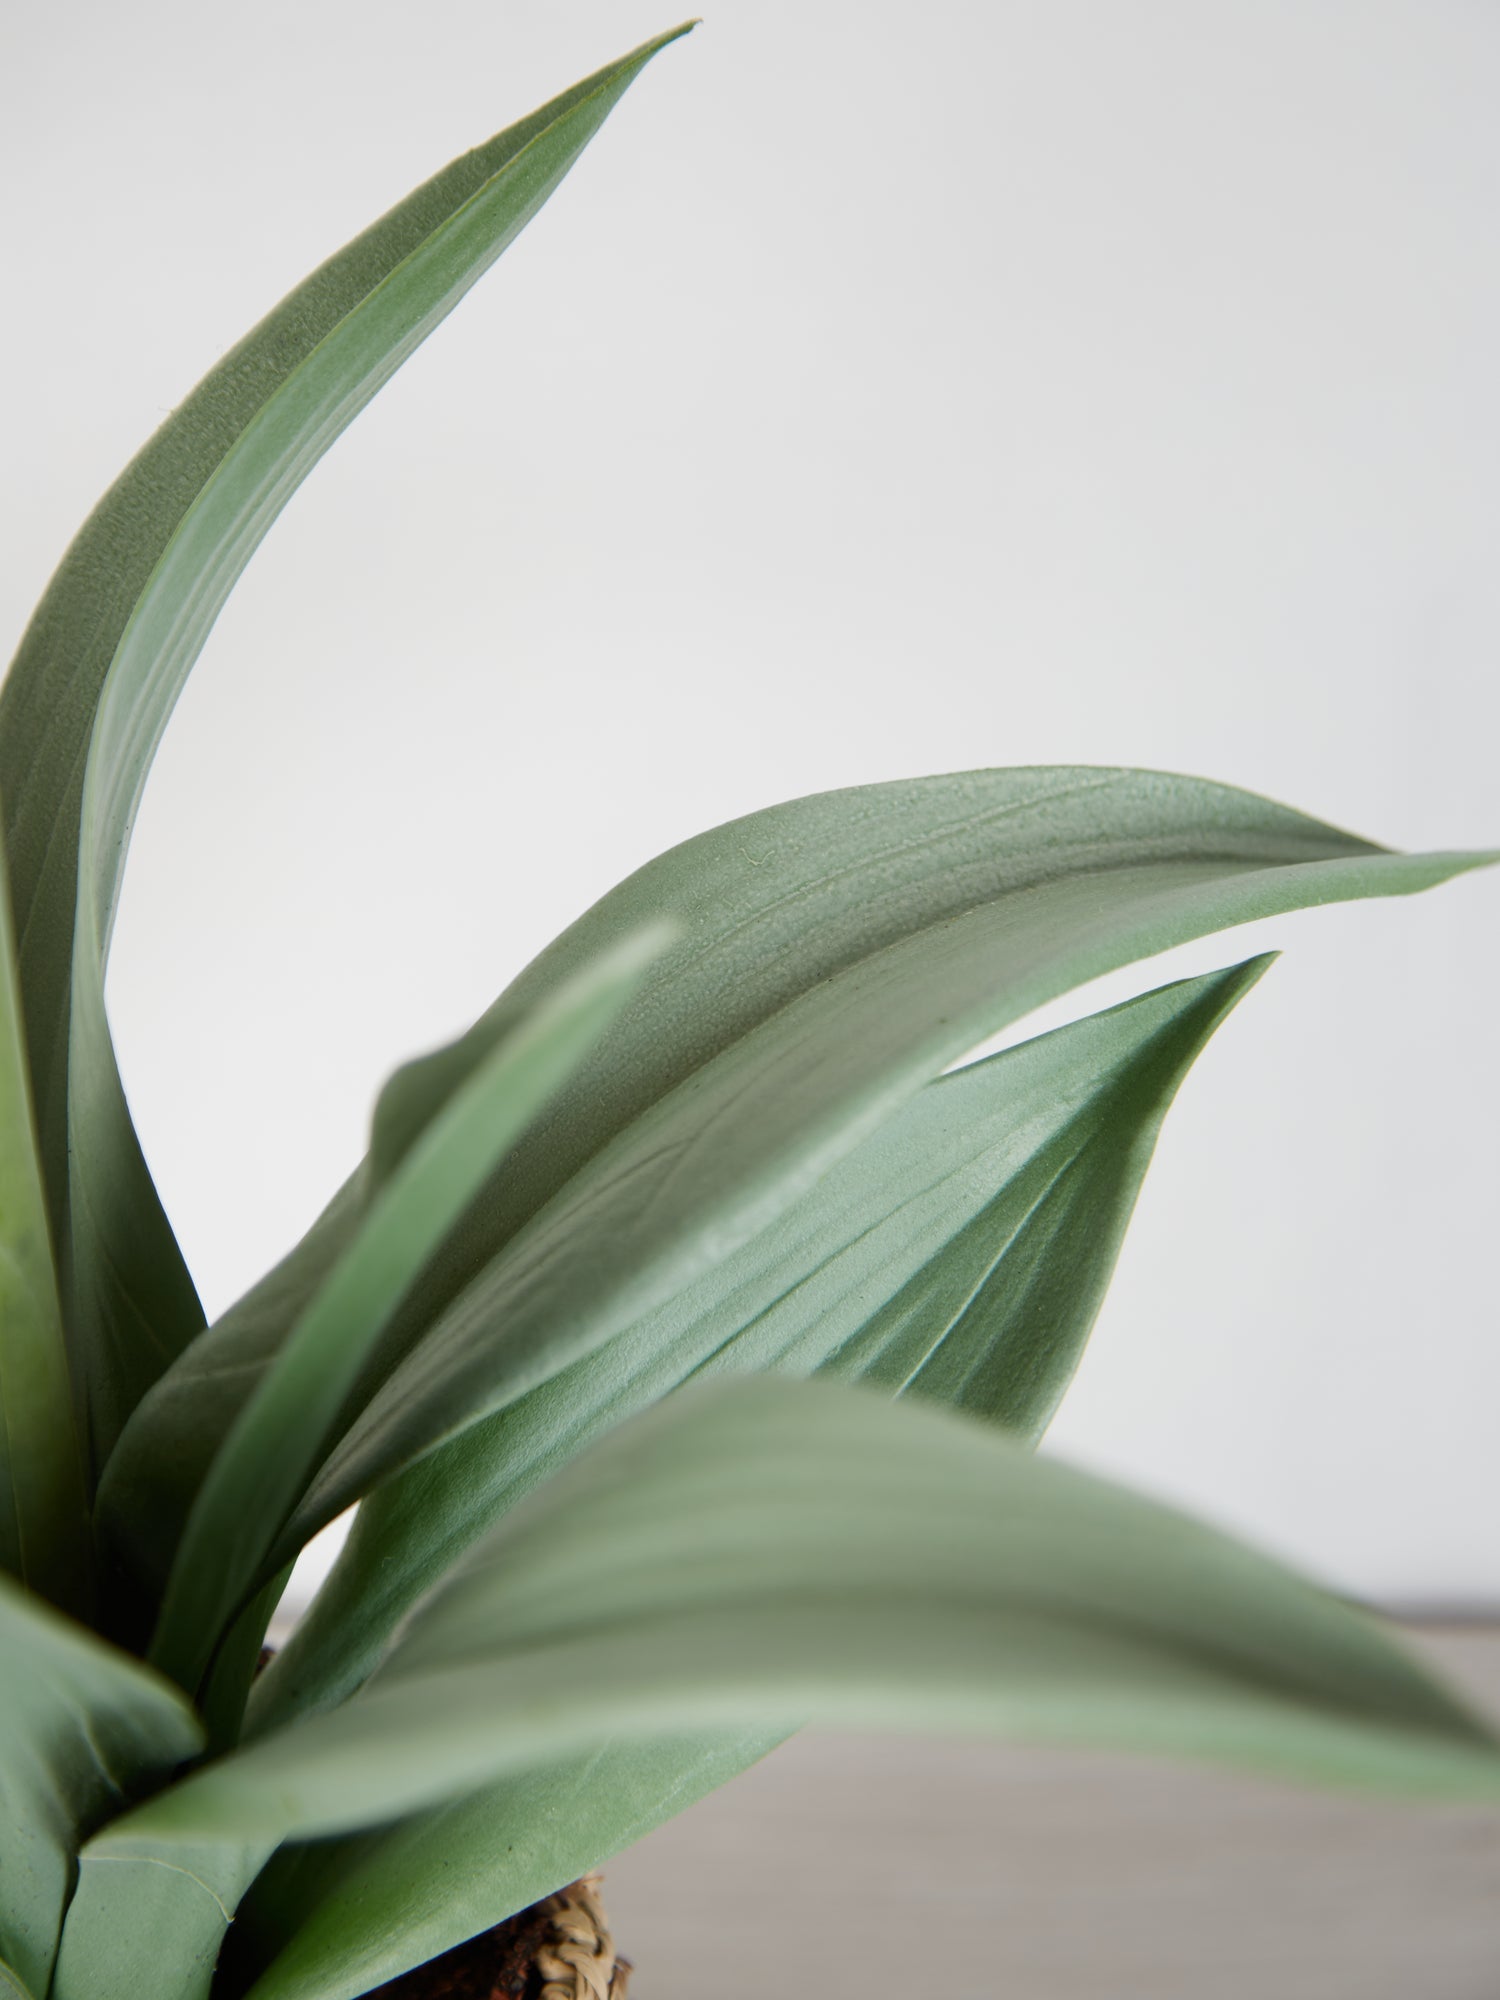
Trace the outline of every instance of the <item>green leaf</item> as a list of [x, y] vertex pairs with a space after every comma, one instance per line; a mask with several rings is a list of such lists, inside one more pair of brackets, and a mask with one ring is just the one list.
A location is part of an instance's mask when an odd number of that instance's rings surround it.
[[[670, 1002], [650, 987], [539, 1128], [540, 1157], [521, 1147], [478, 1217], [490, 1229], [510, 1189], [552, 1184], [559, 1116], [569, 1117], [560, 1150], [572, 1153], [577, 1125], [663, 1068], [639, 1048], [645, 1034], [658, 1046], [665, 1012], [689, 1048], [705, 1033], [677, 1011], [691, 995], [721, 1033], [728, 1012], [744, 1030], [653, 1102], [586, 1164], [465, 1288], [391, 1370], [336, 1448], [288, 1533], [284, 1556], [385, 1477], [600, 1344], [724, 1257], [807, 1194], [821, 1175], [937, 1072], [997, 1028], [1072, 984], [1192, 934], [1313, 902], [1422, 887], [1475, 863], [1478, 857], [1396, 857], [1367, 851], [1314, 860], [1314, 852], [1364, 846], [1241, 793], [1126, 774], [991, 773], [804, 801], [781, 871], [755, 831], [776, 812], [747, 822], [730, 843], [780, 885], [771, 905], [756, 891], [757, 923], [711, 896], [724, 836], [684, 873], [681, 900], [701, 921], [688, 958], [669, 953], [661, 964], [676, 974]], [[436, 1266], [440, 1280], [469, 1249], [462, 1238]], [[787, 960], [797, 964], [798, 989], [786, 998]], [[806, 928], [815, 921], [825, 933], [812, 951]], [[611, 1053], [625, 1074], [600, 1067]]]
[[0, 868], [0, 1564], [33, 1591], [81, 1615], [91, 1602], [92, 1543], [44, 1196], [37, 1159], [8, 902]]
[[147, 1645], [183, 1528], [208, 1469], [292, 1327], [353, 1242], [376, 1191], [368, 1159], [334, 1197], [307, 1235], [213, 1328], [193, 1342], [140, 1403], [107, 1465], [95, 1504], [96, 1532], [113, 1565], [128, 1579], [142, 1618], [140, 1645]]
[[12, 1968], [0, 1960], [0, 1995], [5, 2000], [33, 2000], [32, 1994]]
[[392, 1817], [611, 1742], [799, 1723], [972, 1731], [1208, 1758], [1281, 1776], [1436, 1799], [1500, 1800], [1500, 1747], [1483, 1725], [1385, 1637], [1372, 1620], [1223, 1534], [1061, 1465], [1033, 1460], [1021, 1444], [957, 1414], [836, 1384], [761, 1379], [698, 1386], [615, 1432], [509, 1515], [413, 1617], [377, 1675], [344, 1706], [264, 1737], [165, 1791], [114, 1828], [115, 1840], [188, 1841], [327, 1834]]
[[[1233, 971], [1177, 984], [961, 1071], [928, 1088], [827, 1177], [799, 1208], [673, 1302], [504, 1412], [465, 1433], [363, 1503], [349, 1542], [310, 1612], [256, 1686], [258, 1727], [342, 1697], [363, 1679], [410, 1606], [521, 1493], [605, 1428], [706, 1368], [843, 1369], [895, 1391], [941, 1392], [1031, 1438], [1041, 1431], [1083, 1348], [1167, 1103], [1208, 1035], [1269, 962], [1262, 958]], [[389, 1828], [285, 1850], [252, 1891], [235, 1936], [271, 1973], [256, 1993], [272, 2000], [340, 2000], [447, 1949], [606, 1859], [699, 1794], [764, 1754], [766, 1738], [728, 1737], [621, 1746], [497, 1785]]]
[[64, 1906], [71, 1891], [74, 1861], [82, 1835], [128, 1803], [141, 1786], [164, 1776], [202, 1746], [202, 1728], [178, 1690], [0, 1576], [0, 1924], [0, 1957], [37, 1996], [47, 1994]]
[[[290, 1547], [408, 1460], [603, 1342], [761, 1228], [928, 1079], [1005, 1023], [1099, 973], [1221, 927], [1318, 903], [1419, 890], [1489, 859], [1481, 855], [1400, 856], [1252, 795], [1202, 781], [1131, 771], [1041, 768], [971, 773], [815, 795], [730, 823], [657, 858], [596, 905], [521, 975], [485, 1018], [497, 1034], [625, 932], [665, 916], [682, 939], [492, 1184], [398, 1313], [369, 1371], [382, 1386], [294, 1524]], [[302, 1272], [319, 1270], [361, 1200], [356, 1176], [293, 1259], [185, 1354], [137, 1415], [101, 1499], [101, 1523], [124, 1560], [158, 1588], [174, 1533], [214, 1450], [286, 1328], [275, 1316]]]
[[231, 1941], [232, 1991], [247, 1987], [252, 2000], [351, 2000], [562, 1887], [757, 1761], [783, 1738], [782, 1732], [610, 1744], [584, 1757], [509, 1778], [499, 1786], [363, 1836], [284, 1847], [253, 1886], [241, 1908]]
[[495, 1167], [578, 1065], [639, 984], [645, 969], [671, 939], [661, 925], [628, 938], [563, 986], [492, 1049], [415, 1138], [370, 1205], [360, 1230], [313, 1299], [240, 1415], [197, 1495], [182, 1538], [150, 1656], [153, 1665], [195, 1691], [228, 1624], [265, 1577], [268, 1554], [324, 1449], [340, 1408], [366, 1357], [400, 1301]]
[[289, 1583], [294, 1565], [286, 1565], [258, 1590], [233, 1621], [216, 1651], [211, 1671], [197, 1700], [207, 1730], [209, 1754], [217, 1754], [239, 1739], [248, 1695], [260, 1665], [270, 1623]]
[[1261, 958], [1228, 972], [1178, 983], [959, 1071], [924, 1089], [767, 1230], [603, 1347], [418, 1463], [364, 1501], [344, 1550], [310, 1610], [258, 1684], [251, 1701], [255, 1730], [343, 1698], [369, 1674], [400, 1618], [523, 1493], [612, 1425], [707, 1370], [829, 1372], [957, 1404], [1032, 1439], [1040, 1435], [1076, 1366], [1099, 1306], [1166, 1108], [1203, 1043], [1270, 961]]
[[161, 1855], [138, 1843], [119, 1843], [109, 1828], [81, 1851], [78, 1885], [65, 1921], [50, 2000], [180, 2000], [207, 2000], [225, 1934], [240, 1899], [269, 1856], [269, 1843], [177, 1844]]
[[[195, 1495], [223, 1441], [292, 1327], [366, 1224], [372, 1205], [418, 1135], [480, 1063], [509, 1036], [516, 1023], [498, 1013], [484, 1017], [456, 1041], [397, 1070], [381, 1090], [374, 1113], [371, 1151], [301, 1242], [156, 1384], [111, 1460], [100, 1496], [101, 1527], [147, 1587], [160, 1591]], [[165, 1469], [153, 1462], [157, 1449], [169, 1437], [173, 1464]]]
[[37, 611], [0, 699], [0, 783], [20, 944], [19, 965], [53, 1234], [64, 1255], [66, 1318], [80, 1376], [87, 1382], [91, 1456], [101, 1464], [139, 1396], [202, 1325], [196, 1297], [140, 1153], [117, 1074], [103, 1006], [103, 969], [129, 831], [152, 755], [183, 682], [228, 592], [285, 501], [333, 440], [502, 251], [552, 192], [642, 66], [678, 29], [605, 69], [436, 176], [322, 267], [226, 357], [145, 448], [84, 526]]

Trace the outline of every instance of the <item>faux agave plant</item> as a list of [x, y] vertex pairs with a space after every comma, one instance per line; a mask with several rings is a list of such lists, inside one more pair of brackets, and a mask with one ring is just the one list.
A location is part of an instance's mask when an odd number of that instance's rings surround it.
[[[220, 605], [280, 506], [320, 453], [534, 214], [667, 35], [599, 73], [441, 173], [319, 270], [233, 351], [128, 467], [70, 549], [24, 640], [0, 705], [0, 772], [11, 905], [0, 990], [0, 1989], [26, 2000], [350, 2000], [548, 1894], [752, 1760], [803, 1720], [980, 1729], [1219, 1758], [1279, 1773], [1438, 1798], [1500, 1797], [1500, 1745], [1366, 1617], [1228, 1538], [1030, 1453], [1077, 1363], [1164, 1113], [1188, 1066], [1267, 961], [1178, 983], [964, 1069], [950, 1066], [1000, 1026], [1080, 981], [1203, 932], [1314, 903], [1426, 889], [1486, 857], [1399, 855], [1238, 790], [1124, 769], [996, 769], [802, 798], [701, 836], [645, 867], [575, 923], [460, 1041], [398, 1071], [378, 1097], [368, 1155], [299, 1246], [208, 1328], [133, 1134], [104, 1019], [102, 975], [131, 818], [168, 713]], [[355, 1500], [355, 1529], [309, 1616], [257, 1677], [264, 1630], [300, 1548]]]

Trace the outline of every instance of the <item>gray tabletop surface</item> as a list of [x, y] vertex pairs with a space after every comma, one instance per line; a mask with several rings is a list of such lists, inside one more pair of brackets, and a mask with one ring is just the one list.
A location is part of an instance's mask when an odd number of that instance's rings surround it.
[[[605, 1893], [618, 1941], [636, 1964], [631, 2000], [1066, 2000], [1500, 2000], [1500, 1809], [1400, 1807], [1117, 1757], [1006, 1749], [992, 1744], [806, 1734], [619, 1857], [609, 1868]], [[1423, 1628], [1411, 1637], [1483, 1705], [1500, 1715], [1500, 1629]]]

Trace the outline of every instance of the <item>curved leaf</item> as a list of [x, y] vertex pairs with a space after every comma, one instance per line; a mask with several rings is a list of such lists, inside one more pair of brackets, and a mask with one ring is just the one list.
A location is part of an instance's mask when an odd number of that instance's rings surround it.
[[[937, 1389], [1025, 1437], [1040, 1435], [1084, 1344], [1167, 1102], [1206, 1037], [1267, 965], [1263, 958], [1231, 972], [1179, 983], [949, 1076], [926, 1090], [835, 1170], [795, 1212], [657, 1315], [431, 1456], [365, 1501], [332, 1576], [256, 1688], [261, 1729], [345, 1695], [370, 1671], [399, 1618], [531, 1484], [606, 1427], [705, 1367], [843, 1370], [895, 1391]], [[765, 1753], [768, 1738], [731, 1735], [620, 1745], [516, 1777], [378, 1830], [283, 1849], [251, 1891], [235, 1933], [246, 1964], [264, 1969], [252, 2000], [346, 2000], [470, 1937], [602, 1862]]]
[[617, 1739], [649, 1740], [715, 1729], [785, 1728], [801, 1721], [994, 1733], [1207, 1758], [1283, 1776], [1437, 1799], [1500, 1800], [1500, 1743], [1365, 1616], [1219, 1532], [1058, 1464], [1035, 1460], [1015, 1441], [953, 1413], [834, 1384], [763, 1379], [701, 1386], [621, 1428], [508, 1516], [413, 1617], [376, 1677], [343, 1706], [264, 1737], [165, 1791], [114, 1828], [115, 1840], [186, 1841], [327, 1834], [392, 1817]]
[[1046, 1425], [1084, 1349], [1167, 1106], [1208, 1036], [1269, 963], [1263, 957], [1233, 970], [1175, 984], [959, 1071], [928, 1087], [836, 1167], [786, 1216], [602, 1348], [422, 1460], [363, 1503], [344, 1549], [310, 1610], [255, 1688], [251, 1714], [255, 1731], [344, 1697], [369, 1674], [400, 1618], [519, 1497], [605, 1430], [706, 1371], [832, 1373], [957, 1404], [1034, 1440]]
[[224, 1937], [241, 1897], [269, 1856], [269, 1844], [214, 1843], [199, 1847], [177, 1845], [163, 1855], [136, 1844], [119, 1844], [108, 1829], [81, 1851], [78, 1885], [65, 1920], [50, 2000], [201, 2000], [208, 2000]]
[[32, 1994], [12, 1968], [0, 1959], [0, 1995], [5, 2000], [33, 2000]]
[[123, 1808], [153, 1778], [160, 1779], [202, 1747], [202, 1727], [177, 1689], [0, 1577], [0, 1956], [37, 1995], [47, 1995], [60, 1926], [80, 1841], [100, 1821]]
[[96, 1500], [95, 1520], [99, 1541], [143, 1608], [142, 1650], [149, 1639], [153, 1608], [158, 1609], [183, 1528], [208, 1469], [294, 1324], [349, 1249], [378, 1192], [367, 1159], [334, 1196], [305, 1237], [219, 1322], [193, 1342], [138, 1405], [105, 1469]]
[[92, 1542], [44, 1195], [38, 1166], [8, 904], [0, 869], [0, 1565], [34, 1591], [78, 1614], [91, 1602]]
[[[847, 1369], [892, 1390], [933, 1385], [1027, 1437], [1040, 1434], [1085, 1341], [1165, 1106], [1203, 1041], [1267, 964], [1263, 958], [1231, 972], [1179, 983], [954, 1074], [930, 1087], [830, 1174], [796, 1211], [658, 1314], [425, 1460], [365, 1502], [331, 1578], [255, 1690], [259, 1729], [341, 1697], [368, 1674], [400, 1616], [524, 1490], [604, 1428], [706, 1367]], [[267, 1967], [255, 2000], [343, 2000], [464, 1940], [606, 1859], [770, 1748], [766, 1737], [727, 1736], [624, 1745], [550, 1766], [371, 1832], [284, 1849], [252, 1890], [235, 1935], [251, 1967]]]
[[579, 1759], [519, 1775], [470, 1798], [410, 1817], [378, 1832], [349, 1839], [284, 1847], [249, 1891], [231, 1938], [233, 1991], [248, 1987], [249, 2000], [351, 2000], [566, 1885], [755, 1762], [783, 1739], [777, 1734], [674, 1738], [658, 1743], [613, 1743]]
[[[1402, 856], [1233, 788], [1146, 772], [1040, 768], [969, 773], [815, 795], [727, 824], [657, 858], [601, 901], [524, 972], [485, 1018], [496, 1034], [624, 932], [665, 916], [682, 939], [475, 1206], [394, 1320], [350, 1409], [369, 1399], [287, 1540], [293, 1546], [391, 1472], [601, 1343], [765, 1225], [923, 1083], [997, 1028], [1094, 975], [1218, 928], [1318, 903], [1419, 890], [1490, 859], [1483, 855]], [[142, 1576], [159, 1580], [171, 1533], [236, 1409], [286, 1329], [275, 1318], [283, 1271], [193, 1345], [138, 1413], [101, 1501], [105, 1529]], [[294, 1257], [315, 1271], [360, 1199], [352, 1185]]]
[[239, 1739], [246, 1703], [265, 1650], [268, 1630], [292, 1575], [293, 1565], [286, 1565], [259, 1588], [232, 1620], [213, 1658], [212, 1669], [196, 1698], [208, 1735], [209, 1753], [216, 1754]]
[[625, 940], [561, 988], [469, 1074], [438, 1116], [425, 1126], [373, 1202], [359, 1232], [297, 1323], [216, 1458], [185, 1526], [150, 1657], [154, 1666], [195, 1690], [227, 1625], [260, 1583], [267, 1556], [326, 1444], [328, 1431], [364, 1358], [408, 1289], [495, 1166], [583, 1058], [638, 985], [644, 969], [669, 941], [661, 926]]
[[129, 829], [156, 745], [182, 684], [229, 590], [287, 498], [341, 431], [509, 243], [553, 191], [642, 65], [681, 28], [603, 70], [436, 176], [316, 272], [224, 359], [133, 462], [81, 531], [37, 611], [0, 697], [0, 773], [34, 1089], [54, 1237], [65, 1250], [67, 1325], [88, 1390], [92, 1459], [101, 1463], [139, 1396], [203, 1324], [196, 1297], [145, 1167], [119, 1083], [103, 1007], [103, 971]]
[[[922, 833], [880, 850], [861, 829], [862, 869], [835, 883], [835, 910], [864, 954], [796, 994], [687, 1076], [611, 1141], [484, 1267], [390, 1371], [334, 1450], [279, 1553], [284, 1556], [391, 1473], [603, 1342], [724, 1257], [807, 1193], [819, 1176], [941, 1069], [988, 1034], [1067, 986], [1190, 935], [1313, 902], [1427, 886], [1477, 858], [1367, 855], [1280, 865], [1265, 859], [1267, 807], [1242, 795], [1215, 794], [1211, 836], [1197, 818], [1209, 800], [1164, 793], [1189, 822], [1172, 826], [1157, 784], [1143, 797], [1093, 781], [1045, 798], [1032, 823], [1044, 836], [1041, 880], [1015, 881], [1014, 819], [998, 849], [989, 813], [969, 812], [934, 828], [929, 817], [946, 786], [892, 788], [904, 807], [920, 800]], [[741, 928], [709, 975], [719, 987], [751, 984], [773, 938]], [[904, 866], [899, 934], [884, 944], [879, 884], [899, 881]], [[1056, 829], [1078, 809], [1092, 833], [1086, 847], [1077, 828], [1059, 856]], [[529, 1185], [524, 1147], [485, 1219], [513, 1187]], [[681, 980], [695, 986], [704, 978], [702, 941]], [[650, 988], [627, 1021], [654, 1021]], [[800, 938], [809, 910], [788, 919], [779, 905], [774, 915]], [[604, 1098], [620, 1085], [583, 1073]], [[815, 882], [829, 889], [826, 850]]]

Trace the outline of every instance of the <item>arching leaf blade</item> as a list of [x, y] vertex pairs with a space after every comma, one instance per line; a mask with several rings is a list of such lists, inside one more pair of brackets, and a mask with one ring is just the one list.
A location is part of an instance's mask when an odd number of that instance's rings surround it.
[[[541, 1475], [606, 1427], [704, 1366], [837, 1370], [888, 1388], [951, 1397], [1030, 1438], [1040, 1433], [1084, 1343], [1167, 1101], [1207, 1036], [1267, 966], [1261, 958], [1231, 972], [1181, 983], [942, 1079], [835, 1170], [787, 1224], [780, 1262], [758, 1241], [665, 1316], [688, 1335], [649, 1322], [433, 1455], [365, 1502], [332, 1577], [259, 1685], [263, 1728], [353, 1691], [420, 1594]], [[607, 1859], [772, 1747], [766, 1738], [729, 1735], [608, 1747], [369, 1832], [284, 1849], [251, 1891], [236, 1935], [262, 1973], [252, 2000], [344, 2000], [459, 1943]], [[863, 1313], [862, 1289], [898, 1298], [896, 1310]], [[906, 1224], [897, 1259], [884, 1262], [877, 1238]], [[750, 1249], [769, 1267], [750, 1275]], [[892, 1274], [919, 1265], [903, 1287]]]
[[671, 935], [661, 926], [621, 941], [605, 958], [578, 973], [470, 1071], [436, 1117], [423, 1128], [375, 1197], [361, 1227], [275, 1358], [210, 1469], [184, 1530], [150, 1655], [153, 1665], [191, 1691], [196, 1689], [226, 1629], [265, 1577], [270, 1550], [327, 1444], [329, 1431], [366, 1355], [408, 1290], [495, 1167], [585, 1056], [630, 996]]
[[818, 1722], [1004, 1735], [1206, 1759], [1296, 1780], [1435, 1799], [1500, 1799], [1500, 1746], [1486, 1727], [1361, 1614], [1224, 1534], [1062, 1465], [1033, 1459], [1018, 1442], [948, 1411], [833, 1384], [762, 1378], [700, 1387], [614, 1432], [505, 1519], [414, 1616], [377, 1676], [340, 1708], [268, 1735], [163, 1792], [116, 1827], [116, 1839], [186, 1840], [328, 1834], [393, 1817], [615, 1740]]
[[40, 1602], [7, 1578], [0, 1577], [0, 1883], [0, 1956], [37, 1995], [47, 1995], [62, 1917], [72, 1890], [75, 1856], [85, 1832], [129, 1804], [141, 1785], [163, 1778], [202, 1746], [202, 1728], [177, 1689]]
[[89, 1384], [90, 1452], [97, 1469], [142, 1392], [203, 1324], [196, 1296], [141, 1157], [113, 1059], [103, 1001], [104, 964], [131, 819], [170, 709], [228, 591], [286, 499], [342, 429], [498, 255], [557, 185], [637, 72], [670, 34], [604, 70], [437, 176], [319, 270], [219, 365], [117, 482], [72, 546], [29, 628], [0, 700], [0, 765], [33, 1082], [54, 1237], [65, 1254], [67, 1323]]
[[81, 1616], [92, 1598], [92, 1539], [44, 1192], [39, 1170], [8, 902], [0, 879], [0, 1565], [36, 1593]]
[[1466, 864], [1446, 859], [1376, 857], [1227, 873], [1211, 862], [1154, 862], [1029, 889], [918, 930], [806, 991], [683, 1081], [607, 1146], [480, 1271], [393, 1367], [349, 1425], [293, 1526], [290, 1539], [306, 1538], [385, 1478], [602, 1343], [730, 1253], [807, 1194], [820, 1176], [946, 1065], [1053, 991], [1187, 936], [1322, 900], [1427, 884]]
[[108, 1828], [81, 1850], [78, 1884], [64, 1924], [50, 2000], [195, 2000], [209, 2000], [224, 1939], [239, 1901], [272, 1851], [267, 1843], [214, 1842], [198, 1846], [175, 1845], [158, 1853], [143, 1843], [118, 1843]]
[[255, 1730], [346, 1697], [373, 1669], [397, 1624], [473, 1542], [531, 1488], [615, 1424], [706, 1372], [827, 1373], [960, 1404], [1030, 1440], [1040, 1435], [1084, 1349], [1167, 1107], [1204, 1042], [1268, 965], [1264, 957], [1228, 971], [1177, 983], [961, 1070], [929, 1086], [835, 1168], [778, 1222], [597, 1351], [459, 1436], [368, 1497], [320, 1594], [258, 1684], [251, 1702]]
[[782, 1735], [714, 1735], [655, 1743], [612, 1743], [589, 1755], [508, 1779], [502, 1785], [366, 1835], [283, 1848], [248, 1892], [233, 1936], [234, 1968], [248, 1983], [247, 2000], [352, 2000], [571, 1882], [760, 1759]]
[[[575, 1227], [636, 1243], [633, 1200], [649, 1203], [650, 1174], [671, 1177], [672, 1147], [719, 1121], [708, 1148], [724, 1180], [698, 1174], [694, 1195], [701, 1216], [728, 1186], [748, 1227], [807, 1183], [915, 1089], [998, 1027], [1095, 974], [1230, 924], [1327, 901], [1416, 891], [1485, 861], [1484, 855], [1400, 856], [1246, 792], [1147, 771], [1042, 768], [969, 773], [814, 795], [715, 829], [656, 859], [601, 901], [528, 968], [484, 1018], [496, 1034], [633, 925], [667, 916], [682, 939], [475, 1208], [394, 1320], [369, 1373], [378, 1384], [442, 1322], [446, 1357], [421, 1389], [434, 1403], [427, 1441], [568, 1362], [546, 1332], [565, 1319], [586, 1351], [644, 1307], [646, 1282], [671, 1292], [707, 1246], [717, 1258], [740, 1227], [726, 1207], [701, 1233], [679, 1207], [630, 1260], [639, 1295], [622, 1301], [606, 1260], [582, 1273], [568, 1243]], [[174, 1363], [131, 1427], [100, 1500], [105, 1531], [148, 1588], [160, 1588], [177, 1522], [237, 1408], [282, 1337], [300, 1278], [323, 1269], [368, 1189], [368, 1164], [290, 1260]], [[384, 1412], [375, 1412], [297, 1531], [393, 1468], [416, 1441], [376, 1436]], [[475, 1326], [496, 1324], [503, 1308], [512, 1383], [464, 1381], [461, 1352]], [[549, 1265], [558, 1261], [592, 1297], [551, 1295]], [[776, 1079], [798, 1061], [815, 1077], [802, 1099]], [[515, 1309], [517, 1286], [545, 1310], [524, 1328]], [[661, 1139], [662, 1102], [679, 1089], [672, 1140]], [[739, 1109], [758, 1097], [765, 1116], [743, 1121]], [[612, 1144], [618, 1180], [599, 1161]]]

